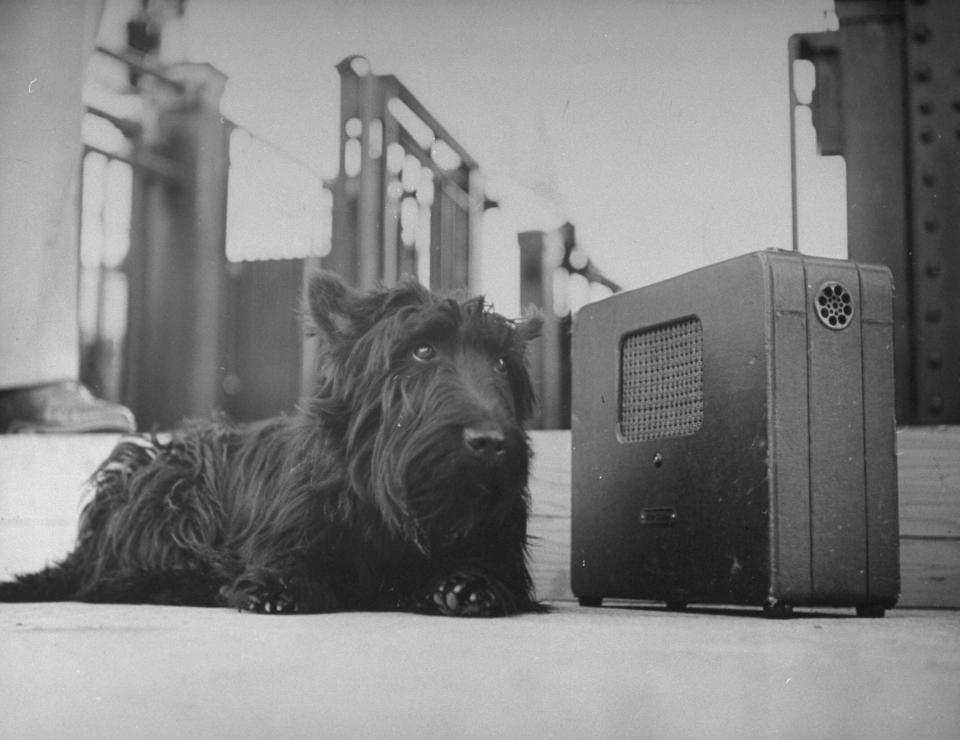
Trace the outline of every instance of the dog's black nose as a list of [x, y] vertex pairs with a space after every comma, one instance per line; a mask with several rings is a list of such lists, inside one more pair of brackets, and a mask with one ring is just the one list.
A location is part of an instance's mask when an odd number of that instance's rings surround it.
[[505, 454], [506, 450], [504, 433], [495, 427], [466, 427], [463, 433], [465, 445], [470, 452], [479, 457], [490, 459], [500, 458]]

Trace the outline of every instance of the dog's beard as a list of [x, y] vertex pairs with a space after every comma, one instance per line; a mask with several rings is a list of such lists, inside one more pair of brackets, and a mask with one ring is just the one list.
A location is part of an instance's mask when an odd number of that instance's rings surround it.
[[407, 471], [405, 486], [408, 511], [418, 527], [421, 538], [432, 548], [449, 547], [469, 538], [474, 531], [483, 529], [503, 517], [506, 512], [516, 511], [516, 496], [523, 490], [527, 474], [529, 453], [523, 433], [508, 434], [505, 453], [501, 459], [487, 463], [466, 451], [462, 442], [462, 428], [454, 427], [442, 438], [411, 440], [403, 452], [410, 456], [410, 465], [402, 469]]
[[415, 389], [395, 380], [385, 385], [377, 415], [377, 432], [367, 455], [368, 489], [387, 522], [424, 553], [451, 546], [470, 537], [471, 533], [516, 511], [519, 502], [512, 500], [525, 490], [530, 455], [527, 437], [519, 426], [512, 423], [505, 425], [504, 455], [491, 460], [470, 453], [464, 443], [464, 421], [477, 413], [476, 409], [459, 401], [460, 397], [440, 384], [427, 389]]

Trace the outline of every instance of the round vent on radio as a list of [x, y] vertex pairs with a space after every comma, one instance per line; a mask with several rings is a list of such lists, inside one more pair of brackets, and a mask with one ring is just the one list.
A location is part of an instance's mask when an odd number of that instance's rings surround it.
[[818, 291], [814, 299], [815, 303], [814, 308], [819, 319], [827, 328], [835, 330], [845, 329], [850, 323], [854, 312], [852, 296], [848, 289], [838, 282], [831, 281], [823, 284]]

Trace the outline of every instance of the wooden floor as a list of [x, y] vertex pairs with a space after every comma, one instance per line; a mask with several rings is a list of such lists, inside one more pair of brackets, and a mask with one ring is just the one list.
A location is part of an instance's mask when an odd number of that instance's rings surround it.
[[290, 616], [251, 615], [220, 609], [69, 604], [0, 606], [0, 737], [7, 738], [482, 738], [956, 738], [960, 722], [960, 613], [893, 610], [884, 620], [865, 620], [834, 612], [807, 613], [791, 621], [768, 621], [749, 611], [718, 610], [669, 613], [659, 608], [583, 608], [566, 603], [543, 615], [483, 620], [372, 613]]

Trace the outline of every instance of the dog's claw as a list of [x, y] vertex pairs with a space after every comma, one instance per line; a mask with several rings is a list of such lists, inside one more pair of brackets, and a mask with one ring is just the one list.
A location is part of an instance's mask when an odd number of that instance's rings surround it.
[[287, 612], [294, 612], [298, 611], [298, 607], [295, 602], [282, 596], [278, 596], [271, 598], [264, 598], [252, 597], [239, 607], [239, 611], [246, 611], [267, 614], [281, 614]]

